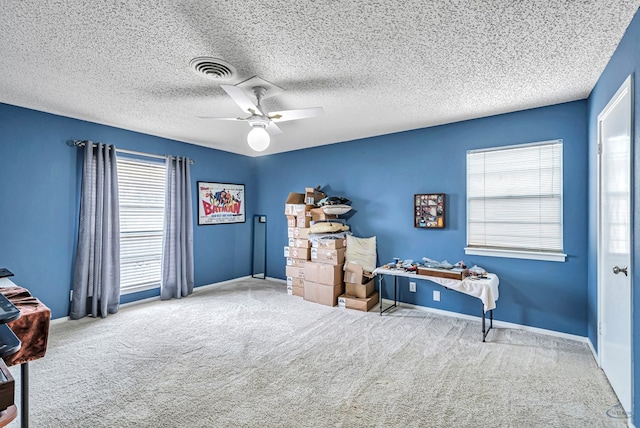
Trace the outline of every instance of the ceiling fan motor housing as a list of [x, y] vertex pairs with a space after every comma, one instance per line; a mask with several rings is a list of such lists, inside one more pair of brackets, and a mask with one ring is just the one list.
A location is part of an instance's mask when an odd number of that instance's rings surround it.
[[249, 123], [252, 128], [256, 127], [260, 127], [265, 128], [269, 125], [270, 120], [266, 117], [262, 115], [254, 114], [253, 115], [246, 119]]

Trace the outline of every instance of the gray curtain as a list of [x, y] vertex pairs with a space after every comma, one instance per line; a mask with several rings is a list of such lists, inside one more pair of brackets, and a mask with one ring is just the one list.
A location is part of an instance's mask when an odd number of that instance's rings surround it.
[[163, 241], [161, 296], [162, 300], [187, 296], [193, 292], [194, 280], [193, 253], [193, 229], [190, 173], [189, 162], [188, 158], [172, 157], [167, 157], [166, 163], [167, 169], [166, 181], [165, 214]]
[[84, 156], [78, 240], [74, 272], [73, 293], [70, 315], [70, 319], [78, 319], [87, 315], [104, 317], [118, 311], [120, 294], [120, 242], [118, 184], [116, 156], [116, 148], [112, 145], [87, 143], [84, 148]]

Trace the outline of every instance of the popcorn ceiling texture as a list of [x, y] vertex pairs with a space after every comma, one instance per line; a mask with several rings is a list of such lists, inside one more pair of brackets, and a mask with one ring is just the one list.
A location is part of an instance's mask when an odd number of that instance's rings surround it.
[[[640, 4], [640, 0], [424, 1], [281, 1], [150, 1], [4, 0], [0, 9], [0, 102], [16, 105], [253, 156], [245, 140], [250, 127], [244, 122], [201, 120], [197, 116], [239, 117], [244, 115], [218, 84], [236, 84], [256, 74], [286, 90], [263, 102], [268, 111], [323, 106], [326, 112], [322, 117], [280, 124], [284, 134], [273, 136], [269, 154], [587, 98]], [[189, 61], [196, 56], [212, 56], [229, 62], [239, 71], [235, 80], [215, 82], [191, 71]]]

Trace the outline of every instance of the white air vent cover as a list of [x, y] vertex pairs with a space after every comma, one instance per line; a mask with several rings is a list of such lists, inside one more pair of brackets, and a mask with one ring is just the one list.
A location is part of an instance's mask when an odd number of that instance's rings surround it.
[[198, 57], [191, 60], [190, 65], [193, 71], [210, 79], [217, 80], [228, 80], [236, 76], [236, 69], [229, 63], [220, 59], [209, 57]]

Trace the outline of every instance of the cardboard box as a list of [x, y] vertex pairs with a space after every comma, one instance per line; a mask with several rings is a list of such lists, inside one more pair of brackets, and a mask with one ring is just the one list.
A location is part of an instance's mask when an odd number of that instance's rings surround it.
[[337, 249], [311, 248], [310, 259], [315, 262], [321, 263], [325, 263], [335, 265], [339, 265], [344, 264], [346, 248]]
[[311, 247], [311, 243], [308, 239], [294, 238], [288, 238], [288, 246], [290, 247], [305, 248], [309, 248]]
[[335, 249], [346, 248], [346, 239], [338, 239], [321, 238], [311, 241], [311, 246], [317, 248]]
[[345, 294], [338, 297], [338, 306], [342, 308], [354, 309], [367, 312], [377, 305], [379, 301], [379, 296], [377, 291], [369, 297], [365, 298], [357, 298], [349, 296]]
[[287, 258], [299, 259], [308, 260], [310, 259], [310, 254], [311, 248], [301, 248], [285, 246], [284, 249], [284, 256]]
[[367, 283], [363, 284], [359, 283], [353, 283], [347, 282], [345, 289], [345, 294], [352, 297], [362, 298], [366, 298], [372, 295], [375, 291], [375, 280], [371, 278]]
[[305, 281], [303, 296], [305, 300], [329, 306], [336, 306], [338, 302], [338, 298], [344, 291], [344, 284], [332, 285], [321, 284], [313, 282]]
[[469, 273], [468, 269], [440, 269], [434, 268], [418, 267], [417, 272], [418, 275], [423, 275], [437, 277], [447, 278], [452, 279], [461, 280], [467, 277]]
[[285, 203], [285, 207], [284, 214], [288, 216], [288, 215], [292, 215], [296, 216], [309, 210], [314, 207], [314, 203], [309, 205], [305, 204], [305, 194], [297, 193], [289, 193], [288, 197]]
[[334, 265], [321, 263], [306, 262], [304, 266], [304, 277], [307, 281], [330, 285], [337, 285], [343, 283], [343, 264]]
[[305, 188], [305, 197], [304, 202], [307, 204], [311, 205], [315, 205], [317, 202], [326, 197], [326, 194], [314, 188], [310, 188], [309, 187]]
[[294, 218], [296, 218], [295, 227], [300, 228], [309, 228], [311, 224], [311, 217], [309, 216], [303, 215], [299, 215]]
[[300, 267], [304, 268], [306, 261], [306, 260], [288, 257], [287, 259], [286, 257], [286, 266]]
[[304, 278], [304, 266], [286, 266], [286, 275], [287, 277], [300, 278]]
[[297, 225], [297, 219], [295, 215], [288, 215], [286, 216], [287, 222], [287, 227], [290, 228], [295, 228]]
[[303, 278], [295, 277], [289, 277], [288, 275], [287, 280], [287, 285], [290, 285], [294, 287], [303, 287], [304, 285], [304, 280]]
[[309, 228], [298, 228], [294, 226], [288, 226], [288, 232], [287, 237], [290, 238], [304, 239], [308, 239], [309, 235]]
[[304, 286], [294, 286], [296, 285], [292, 286], [292, 295], [302, 297], [304, 296]]
[[345, 267], [344, 277], [344, 281], [347, 282], [357, 284], [364, 284], [371, 280], [374, 276], [372, 273], [364, 271], [363, 267], [357, 264], [353, 263], [348, 263]]
[[305, 205], [304, 201], [305, 197], [304, 194], [296, 193], [291, 192], [288, 196], [285, 202], [285, 206], [284, 213], [286, 215], [296, 215], [300, 211], [305, 211]]
[[322, 208], [314, 208], [310, 209], [311, 220], [314, 221], [330, 220], [339, 218], [338, 217], [338, 216], [334, 214], [326, 214]]

